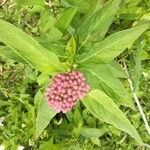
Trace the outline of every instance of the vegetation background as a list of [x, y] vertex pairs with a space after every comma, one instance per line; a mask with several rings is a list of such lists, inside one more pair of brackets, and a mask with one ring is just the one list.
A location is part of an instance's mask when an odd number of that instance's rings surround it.
[[[120, 106], [120, 108], [127, 116], [139, 133], [142, 139], [147, 145], [138, 145], [134, 139], [124, 132], [121, 131], [113, 126], [95, 118], [86, 108], [79, 104], [70, 112], [65, 115], [63, 114], [57, 114], [51, 121], [39, 138], [35, 140], [35, 133], [38, 102], [42, 95], [42, 90], [47, 84], [49, 80], [49, 76], [41, 74], [36, 70], [32, 68], [27, 64], [21, 63], [22, 59], [20, 60], [9, 51], [9, 48], [0, 43], [0, 142], [1, 146], [4, 145], [6, 150], [14, 150], [21, 146], [23, 146], [25, 150], [39, 149], [40, 150], [56, 150], [60, 149], [69, 150], [132, 150], [143, 150], [150, 149], [150, 137], [146, 129], [136, 104], [136, 111], [134, 111], [130, 108]], [[106, 0], [53, 0], [49, 1], [35, 0], [0, 0], [0, 18], [14, 25], [33, 37], [45, 48], [50, 48], [61, 57], [64, 57], [62, 50], [65, 49], [66, 45], [65, 41], [69, 38], [68, 33], [70, 34], [74, 33], [74, 29], [79, 26], [86, 17], [99, 7], [101, 7], [108, 1]], [[136, 89], [136, 93], [138, 97], [144, 112], [149, 123], [150, 123], [150, 30], [147, 30], [134, 44], [130, 49], [127, 49], [115, 59], [118, 63], [115, 67], [114, 73], [121, 77], [126, 78], [126, 73], [123, 71], [122, 62], [125, 62], [128, 67], [128, 72], [133, 82]], [[119, 9], [106, 35], [107, 36], [115, 32], [123, 30], [131, 27], [139, 21], [142, 21], [143, 19], [150, 20], [150, 0], [123, 0]], [[59, 30], [55, 27], [55, 23], [69, 6], [77, 8], [77, 14], [67, 28], [67, 34], [62, 34], [60, 26]], [[132, 95], [129, 84], [126, 79], [124, 79], [122, 79], [123, 84]], [[94, 36], [99, 36], [97, 31]], [[60, 40], [63, 41], [61, 45], [59, 44]], [[111, 91], [106, 92], [111, 95]]]

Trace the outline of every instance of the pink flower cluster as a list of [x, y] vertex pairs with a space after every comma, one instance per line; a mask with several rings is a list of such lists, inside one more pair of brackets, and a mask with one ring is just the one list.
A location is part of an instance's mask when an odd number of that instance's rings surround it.
[[71, 110], [76, 103], [79, 99], [83, 99], [87, 93], [90, 89], [90, 87], [87, 83], [82, 73], [78, 71], [71, 71], [73, 72], [59, 74], [54, 77], [52, 85], [49, 86], [46, 92], [46, 98], [50, 107], [57, 112], [61, 112], [65, 113]]

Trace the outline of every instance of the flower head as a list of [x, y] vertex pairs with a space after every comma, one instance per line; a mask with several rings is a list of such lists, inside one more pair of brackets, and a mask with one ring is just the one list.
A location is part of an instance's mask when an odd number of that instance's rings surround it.
[[52, 85], [49, 86], [46, 92], [46, 98], [50, 107], [57, 112], [61, 112], [65, 113], [71, 110], [78, 100], [83, 99], [86, 95], [89, 90], [90, 90], [90, 86], [87, 83], [82, 73], [78, 71], [71, 71], [73, 72], [59, 74], [54, 77], [53, 80]]

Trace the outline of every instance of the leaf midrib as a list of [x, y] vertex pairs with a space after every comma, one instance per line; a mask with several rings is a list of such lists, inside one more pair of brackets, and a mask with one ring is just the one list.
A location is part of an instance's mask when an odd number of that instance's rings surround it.
[[[140, 26], [138, 26], [136, 27], [134, 27], [126, 30], [120, 31], [119, 34], [118, 32], [113, 34], [113, 35], [111, 35], [98, 44], [95, 49], [97, 50], [96, 52], [91, 55], [88, 56], [90, 57], [86, 57], [86, 58], [79, 61], [79, 63], [83, 62], [92, 57], [98, 54], [102, 51], [106, 49], [107, 49], [113, 45], [116, 45], [114, 44], [119, 42], [117, 41], [120, 41], [121, 39], [121, 41], [125, 38], [129, 36], [125, 34], [126, 35], [122, 36], [124, 37], [118, 40], [113, 41], [112, 43], [108, 45], [103, 47], [102, 49], [98, 50], [97, 49], [97, 47], [99, 47], [104, 44], [105, 44], [105, 43], [110, 37], [111, 36], [115, 36], [115, 35], [120, 34], [120, 32], [122, 32], [122, 33], [128, 31], [132, 30], [138, 27]], [[89, 53], [87, 55], [93, 51], [93, 50], [92, 48], [90, 52], [89, 50]], [[146, 26], [144, 25], [139, 25], [142, 26]], [[142, 30], [144, 30], [143, 28]]]
[[[86, 23], [87, 22], [91, 19], [92, 16], [94, 16], [94, 14], [98, 12], [99, 11], [101, 11], [99, 10], [105, 7], [107, 7], [107, 6], [110, 2], [106, 3], [103, 7], [101, 7], [97, 10], [95, 11], [97, 12], [93, 12], [81, 26], [80, 26], [78, 31], [76, 32], [79, 32]], [[89, 30], [89, 32], [87, 36], [88, 37], [85, 37], [82, 43], [85, 43], [80, 45], [84, 46], [83, 45], [87, 42], [84, 41], [87, 41], [91, 36], [91, 34], [95, 29], [98, 24], [101, 24], [99, 23], [102, 21], [98, 22], [95, 24], [94, 25], [93, 29], [92, 26]], [[101, 16], [100, 15], [99, 20], [103, 20], [105, 17], [106, 19], [106, 15], [108, 19], [109, 18], [110, 18], [116, 14], [113, 14], [109, 16], [107, 16], [107, 14], [105, 14]], [[112, 4], [114, 2], [112, 1], [111, 1]], [[110, 8], [112, 9], [112, 5]]]
[[[110, 109], [108, 109], [105, 107], [103, 106], [105, 105], [102, 105], [103, 104], [98, 101], [89, 93], [88, 95], [92, 98], [97, 102], [105, 109], [103, 110], [107, 110], [110, 114], [112, 114], [114, 117], [116, 121], [116, 118], [118, 118], [120, 122], [122, 122], [123, 123], [120, 118], [122, 118], [122, 116], [118, 115], [119, 117], [116, 117], [116, 116], [115, 112], [110, 111]], [[132, 130], [131, 131], [130, 132], [128, 132], [127, 132], [128, 130], [126, 127], [127, 130], [124, 130], [124, 131], [128, 133], [129, 134], [131, 132], [132, 133], [135, 134], [133, 135], [140, 136], [135, 132], [134, 133], [132, 131], [133, 129], [135, 131], [134, 127], [133, 126], [129, 121], [129, 120], [124, 117], [123, 119], [125, 120], [128, 125], [129, 126], [130, 126]], [[109, 122], [105, 120], [107, 122], [111, 124], [113, 124]], [[117, 126], [115, 127], [120, 128], [116, 125], [113, 126]], [[129, 135], [133, 136], [131, 134]], [[116, 108], [118, 109], [117, 106]], [[103, 120], [102, 117], [101, 119]], [[100, 118], [99, 116], [98, 118]], [[139, 138], [141, 137], [137, 137]], [[115, 105], [114, 106], [115, 108]], [[97, 116], [97, 115], [96, 114], [96, 116]], [[122, 129], [121, 128], [121, 130], [122, 130]]]
[[[89, 71], [99, 79], [102, 81], [111, 88], [114, 92], [115, 93], [120, 97], [123, 98], [122, 96], [115, 92], [113, 88], [106, 83], [105, 80], [104, 80], [101, 78], [95, 73], [91, 70], [89, 68]], [[126, 102], [127, 102], [127, 101], [126, 100]]]

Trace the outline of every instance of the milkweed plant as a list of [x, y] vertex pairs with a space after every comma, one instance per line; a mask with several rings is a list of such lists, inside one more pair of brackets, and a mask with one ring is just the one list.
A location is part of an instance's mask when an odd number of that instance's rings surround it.
[[[69, 112], [74, 110], [80, 104], [86, 109], [95, 117], [107, 123], [112, 125], [122, 131], [127, 133], [136, 140], [138, 144], [144, 144], [138, 132], [126, 116], [126, 114], [119, 108], [129, 108], [135, 111], [134, 101], [126, 88], [122, 82], [121, 78], [127, 79], [124, 71], [121, 66], [122, 62], [117, 61], [119, 56], [126, 50], [130, 49], [134, 43], [145, 31], [149, 29], [150, 23], [146, 20], [140, 20], [133, 23], [130, 27], [120, 31], [116, 30], [111, 34], [108, 32], [111, 25], [116, 18], [120, 9], [124, 6], [122, 0], [110, 0], [102, 6], [96, 8], [89, 12], [84, 18], [79, 20], [79, 8], [69, 4], [61, 13], [56, 13], [57, 19], [53, 17], [54, 21], [52, 29], [49, 31], [41, 31], [44, 32], [49, 32], [50, 39], [46, 44], [46, 40], [41, 42], [38, 38], [34, 38], [15, 26], [3, 20], [0, 20], [0, 41], [4, 43], [3, 49], [8, 52], [7, 57], [10, 51], [11, 55], [11, 59], [27, 64], [37, 70], [40, 76], [48, 77], [49, 79], [40, 90], [42, 91], [42, 99], [38, 101], [36, 125], [36, 133], [35, 137], [36, 139], [40, 136], [51, 120], [55, 115], [61, 113], [65, 115]], [[119, 70], [116, 69], [116, 66], [120, 66]]]

